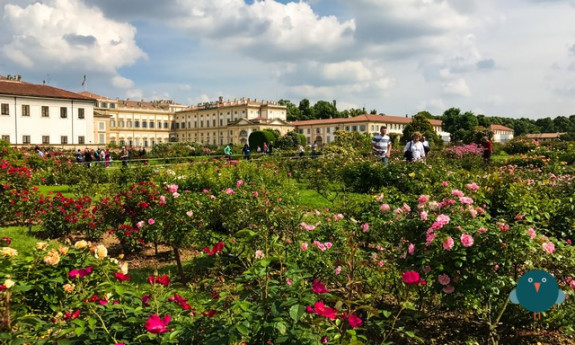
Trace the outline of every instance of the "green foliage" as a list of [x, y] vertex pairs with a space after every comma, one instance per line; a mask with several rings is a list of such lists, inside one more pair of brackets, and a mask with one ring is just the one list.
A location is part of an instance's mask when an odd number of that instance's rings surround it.
[[516, 137], [509, 141], [504, 144], [503, 149], [506, 153], [511, 154], [522, 154], [527, 153], [535, 149], [537, 146], [533, 140], [520, 137]]
[[251, 133], [248, 139], [249, 144], [250, 148], [255, 151], [258, 147], [263, 150], [263, 146], [266, 142], [268, 145], [276, 140], [276, 138], [273, 132], [266, 130], [262, 130], [264, 131], [255, 131]]
[[442, 139], [438, 136], [425, 113], [418, 113], [413, 117], [412, 121], [405, 126], [401, 140], [401, 143], [404, 144], [411, 140], [413, 133], [418, 132], [425, 136], [428, 141], [436, 145], [442, 145]]

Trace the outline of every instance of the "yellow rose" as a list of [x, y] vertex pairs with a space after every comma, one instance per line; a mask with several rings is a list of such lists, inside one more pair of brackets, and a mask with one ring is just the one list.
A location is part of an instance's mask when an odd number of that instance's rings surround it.
[[103, 245], [99, 245], [95, 248], [95, 252], [94, 253], [96, 258], [100, 259], [101, 260], [107, 257], [108, 252], [106, 247]]
[[68, 251], [69, 251], [69, 247], [66, 246], [66, 247], [59, 246], [59, 251], [61, 255], [67, 255]]
[[411, 172], [413, 173], [409, 173], [408, 176], [412, 178], [415, 177], [415, 173]]
[[10, 258], [15, 256], [18, 255], [17, 249], [16, 251], [15, 249], [8, 247], [3, 247], [1, 251], [0, 252], [3, 256]]
[[86, 248], [88, 245], [88, 244], [85, 240], [81, 240], [81, 241], [76, 242], [74, 246], [75, 248], [80, 249]]
[[8, 289], [14, 286], [15, 282], [14, 281], [10, 279], [6, 279], [3, 285]]
[[40, 251], [45, 250], [48, 245], [48, 243], [44, 242], [40, 242], [36, 243], [36, 244], [35, 248]]
[[71, 293], [75, 288], [75, 284], [65, 284], [63, 287], [64, 291], [68, 293]]
[[43, 259], [46, 264], [53, 266], [59, 263], [60, 259], [60, 256], [58, 252], [54, 249], [52, 249], [47, 256], [43, 257], [45, 258]]
[[123, 262], [119, 264], [120, 269], [122, 273], [126, 275], [127, 273], [128, 275], [128, 262]]
[[321, 173], [321, 169], [317, 169], [317, 173]]

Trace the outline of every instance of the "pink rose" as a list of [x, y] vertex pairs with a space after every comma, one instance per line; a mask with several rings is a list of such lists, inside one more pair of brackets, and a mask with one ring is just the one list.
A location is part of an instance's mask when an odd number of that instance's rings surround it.
[[155, 222], [156, 221], [152, 218], [149, 218], [151, 219], [147, 219], [149, 220], [147, 221], [149, 225], [153, 225]]
[[470, 235], [466, 234], [462, 234], [460, 239], [463, 246], [465, 247], [469, 247], [473, 245], [474, 243], [473, 237]]
[[453, 248], [454, 244], [454, 240], [450, 237], [447, 237], [443, 242], [443, 249], [449, 251]]
[[306, 251], [308, 248], [308, 244], [307, 242], [303, 242], [301, 245], [301, 247], [300, 247], [302, 251]]
[[445, 286], [442, 290], [444, 293], [449, 294], [453, 293], [455, 289], [453, 286], [449, 285], [447, 286]]
[[441, 285], [445, 285], [444, 286], [449, 284], [451, 280], [447, 274], [442, 274], [438, 276], [438, 281]]

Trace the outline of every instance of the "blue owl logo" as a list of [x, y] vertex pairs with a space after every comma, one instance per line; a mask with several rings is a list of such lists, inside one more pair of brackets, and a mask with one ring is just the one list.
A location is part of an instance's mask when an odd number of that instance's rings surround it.
[[512, 303], [519, 304], [528, 310], [534, 313], [534, 319], [541, 318], [541, 312], [546, 311], [554, 305], [562, 303], [565, 299], [565, 293], [559, 289], [558, 284], [554, 277], [546, 271], [540, 270], [531, 270], [523, 275], [519, 280], [515, 289], [510, 294], [510, 299]]

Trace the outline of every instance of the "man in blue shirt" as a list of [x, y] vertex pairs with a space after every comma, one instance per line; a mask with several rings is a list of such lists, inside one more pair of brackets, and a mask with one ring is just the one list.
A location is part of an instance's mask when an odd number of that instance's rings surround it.
[[380, 126], [380, 134], [375, 135], [372, 141], [372, 147], [375, 156], [380, 158], [387, 168], [390, 154], [392, 147], [391, 138], [386, 134], [387, 130], [386, 126]]

